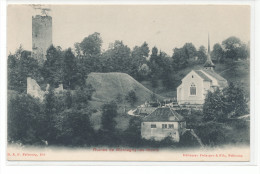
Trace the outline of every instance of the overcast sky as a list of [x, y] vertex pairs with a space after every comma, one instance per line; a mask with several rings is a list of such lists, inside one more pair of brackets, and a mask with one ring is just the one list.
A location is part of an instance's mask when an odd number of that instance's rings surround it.
[[[247, 43], [250, 39], [250, 6], [234, 6], [228, 5], [224, 6], [208, 5], [185, 6], [177, 5], [155, 5], [145, 6], [127, 5], [123, 6], [107, 5], [58, 5], [54, 6], [48, 6], [52, 11], [50, 14], [53, 20], [53, 45], [60, 46], [64, 49], [73, 46], [75, 42], [79, 42], [89, 35], [95, 32], [99, 32], [103, 40], [103, 49], [106, 50], [109, 44], [117, 40], [121, 40], [132, 49], [136, 45], [140, 46], [145, 40], [151, 49], [154, 45], [171, 56], [175, 47], [181, 47], [187, 42], [192, 42], [197, 48], [201, 45], [207, 46], [207, 40], [208, 32], [210, 33], [211, 47], [216, 43], [220, 43], [230, 36], [238, 36], [242, 41]], [[39, 13], [30, 6], [26, 5], [9, 5], [8, 9], [7, 26], [7, 50], [12, 53], [18, 48], [21, 43], [25, 50], [32, 50], [32, 15]]]

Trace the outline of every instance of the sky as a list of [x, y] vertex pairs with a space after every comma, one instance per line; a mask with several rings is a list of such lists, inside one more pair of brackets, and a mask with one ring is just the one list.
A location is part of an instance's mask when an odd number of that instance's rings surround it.
[[[147, 42], [150, 49], [155, 46], [160, 50], [165, 52], [171, 56], [175, 47], [182, 47], [185, 43], [190, 42], [194, 44], [197, 49], [203, 44], [207, 49], [208, 33], [210, 34], [211, 50], [215, 43], [219, 43], [231, 36], [236, 36], [246, 43], [250, 42], [250, 6], [244, 5], [47, 5], [52, 11], [48, 14], [52, 16], [53, 34], [53, 45], [60, 46], [64, 49], [71, 47], [73, 48], [75, 42], [80, 42], [86, 37], [95, 32], [99, 32], [103, 40], [103, 44], [102, 49], [107, 51], [109, 43], [113, 43], [116, 40], [121, 40], [132, 49], [133, 47], [142, 45], [142, 43]], [[7, 51], [13, 54], [20, 44], [27, 50], [32, 50], [32, 16], [40, 12], [36, 10], [31, 6], [27, 5], [9, 5], [7, 13]]]

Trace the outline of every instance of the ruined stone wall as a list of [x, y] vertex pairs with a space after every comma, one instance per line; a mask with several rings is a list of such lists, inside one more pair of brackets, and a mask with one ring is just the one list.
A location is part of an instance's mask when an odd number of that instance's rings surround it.
[[35, 98], [39, 98], [42, 102], [43, 101], [45, 93], [45, 91], [42, 91], [40, 86], [39, 86], [35, 80], [29, 77], [27, 79], [27, 94], [28, 94]]
[[[43, 102], [46, 93], [47, 93], [49, 88], [49, 84], [48, 83], [45, 91], [41, 90], [41, 88], [35, 80], [30, 77], [27, 77], [27, 94], [30, 95], [35, 98], [39, 98], [41, 102], [42, 100]], [[54, 89], [54, 93], [57, 94], [63, 92], [63, 84], [60, 84], [59, 87]]]
[[50, 16], [43, 16], [37, 15], [32, 17], [32, 45], [33, 57], [37, 59], [39, 63], [43, 64], [42, 63], [46, 60], [46, 52], [52, 43], [52, 17]]

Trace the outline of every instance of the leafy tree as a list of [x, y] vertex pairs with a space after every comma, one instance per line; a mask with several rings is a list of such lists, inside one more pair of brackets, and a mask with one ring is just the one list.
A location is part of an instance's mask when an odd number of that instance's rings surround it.
[[42, 123], [43, 126], [44, 124], [44, 128], [43, 129], [46, 134], [45, 135], [45, 139], [51, 144], [55, 143], [56, 139], [56, 132], [57, 134], [55, 127], [55, 116], [60, 112], [58, 111], [62, 109], [59, 106], [59, 102], [61, 102], [60, 99], [59, 101], [55, 95], [53, 87], [50, 87], [45, 95], [44, 101], [45, 107], [45, 118]]
[[9, 53], [7, 65], [8, 63], [8, 89], [11, 89], [20, 92], [24, 92], [26, 91], [27, 83], [27, 77], [31, 77], [35, 79], [36, 81], [41, 83], [43, 79], [41, 78], [40, 69], [37, 60], [31, 57], [31, 52], [24, 50], [23, 50], [21, 46], [18, 50], [16, 50], [15, 54], [10, 54]]
[[88, 110], [89, 102], [92, 98], [92, 95], [95, 90], [94, 89], [90, 84], [86, 84], [88, 85], [82, 86], [76, 89], [74, 94], [73, 97], [73, 107], [77, 108], [79, 110], [87, 108]]
[[209, 91], [205, 100], [205, 102], [203, 106], [203, 111], [204, 119], [207, 121], [219, 119], [222, 119], [227, 116], [225, 114], [226, 106], [223, 100], [223, 96], [222, 91], [221, 91], [218, 89], [214, 92]]
[[246, 99], [244, 91], [238, 86], [237, 86], [232, 83], [230, 83], [228, 87], [223, 90], [224, 99], [223, 99], [226, 105], [226, 111], [225, 111], [228, 115], [228, 117], [235, 117], [240, 116], [249, 112], [248, 111], [247, 99]]
[[139, 47], [140, 46], [136, 46], [134, 47], [132, 53], [131, 51], [132, 63], [132, 71], [130, 73], [134, 78], [138, 79], [142, 79], [144, 74], [143, 71], [141, 72], [143, 65], [147, 65], [146, 64], [149, 54], [150, 51], [147, 43], [145, 42]]
[[198, 52], [197, 50], [198, 62], [201, 63], [205, 63], [205, 62], [207, 58], [206, 48], [204, 46], [200, 46]]
[[174, 48], [174, 52], [172, 57], [173, 59], [173, 65], [176, 70], [181, 70], [179, 69], [186, 68], [188, 65], [188, 59], [186, 55], [185, 50], [182, 48]]
[[64, 65], [63, 69], [64, 75], [64, 84], [63, 82], [64, 87], [70, 89], [74, 89], [79, 80], [78, 73], [77, 64], [76, 59], [70, 48], [69, 49], [65, 51], [64, 60]]
[[213, 51], [211, 52], [211, 56], [212, 60], [214, 60], [218, 62], [222, 62], [224, 58], [224, 50], [223, 50], [221, 45], [218, 43], [216, 43], [213, 47]]
[[114, 102], [109, 102], [111, 103], [104, 104], [102, 107], [102, 118], [101, 123], [102, 121], [102, 130], [108, 132], [110, 132], [112, 134], [115, 130], [116, 122], [114, 118], [118, 115], [117, 110], [117, 104]]
[[124, 131], [124, 136], [123, 138], [125, 142], [125, 145], [129, 146], [130, 145], [136, 147], [140, 147], [142, 145], [141, 130], [141, 125], [142, 119], [139, 117], [132, 117], [129, 122], [128, 130], [127, 128], [125, 132]]
[[192, 43], [185, 43], [183, 47], [186, 57], [186, 58], [190, 60], [191, 59], [195, 59], [196, 55], [197, 55], [197, 51], [195, 47]]
[[101, 36], [99, 35], [101, 34], [96, 32], [92, 34], [87, 37], [86, 36], [80, 44], [79, 42], [79, 46], [83, 54], [84, 55], [89, 57], [94, 56], [100, 54], [101, 54], [101, 50], [102, 42], [103, 42]]
[[242, 115], [248, 113], [247, 101], [245, 97], [245, 95], [242, 89], [236, 86], [232, 83], [230, 83], [228, 87], [224, 88], [222, 91], [218, 89], [216, 91], [212, 92], [208, 92], [205, 102], [203, 106], [203, 111], [204, 119], [207, 120], [221, 120], [233, 117], [237, 117]]
[[90, 122], [89, 117], [91, 116], [91, 112], [89, 110], [88, 112], [80, 110], [74, 109], [76, 108], [70, 108], [72, 109], [67, 109], [62, 112], [56, 117], [55, 122], [55, 127], [57, 131], [57, 136], [56, 140], [57, 144], [68, 145], [75, 145], [79, 146], [86, 145], [90, 145], [94, 143], [94, 131]]
[[33, 144], [38, 143], [44, 140], [42, 128], [43, 128], [41, 123], [44, 118], [44, 114], [42, 105], [39, 100], [35, 99], [29, 95], [21, 94], [11, 98], [8, 101], [8, 121], [7, 125], [8, 129], [7, 134], [8, 132], [8, 141], [10, 142], [14, 141], [15, 142], [20, 142], [24, 144]]
[[64, 79], [63, 72], [63, 57], [62, 53], [60, 49], [56, 48], [52, 45], [48, 48], [46, 58], [47, 59], [44, 63], [42, 71], [42, 75], [47, 83], [48, 83], [52, 86], [58, 87], [57, 86], [62, 83], [63, 83]]
[[127, 73], [132, 76], [131, 71], [132, 71], [131, 69], [133, 66], [134, 61], [131, 58], [131, 52], [130, 48], [121, 41], [115, 41], [114, 43], [110, 45], [110, 49], [109, 49], [105, 52], [102, 54], [102, 58], [104, 65], [104, 67], [103, 68], [105, 72], [122, 72]]
[[126, 98], [125, 98], [127, 102], [129, 102], [133, 107], [136, 102], [137, 102], [138, 98], [136, 95], [135, 91], [133, 90], [131, 90], [131, 92], [130, 90], [126, 96]]
[[237, 60], [240, 58], [242, 59], [246, 59], [248, 57], [247, 48], [246, 50], [246, 45], [244, 43], [243, 44], [239, 38], [233, 36], [228, 38], [222, 42], [222, 45], [224, 49], [225, 57], [226, 59]]

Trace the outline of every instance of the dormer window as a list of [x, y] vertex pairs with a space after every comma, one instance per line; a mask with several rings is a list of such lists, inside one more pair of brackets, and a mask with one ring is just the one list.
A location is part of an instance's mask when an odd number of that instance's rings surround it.
[[190, 87], [190, 94], [191, 96], [195, 96], [196, 94], [196, 87], [194, 83], [192, 83]]

